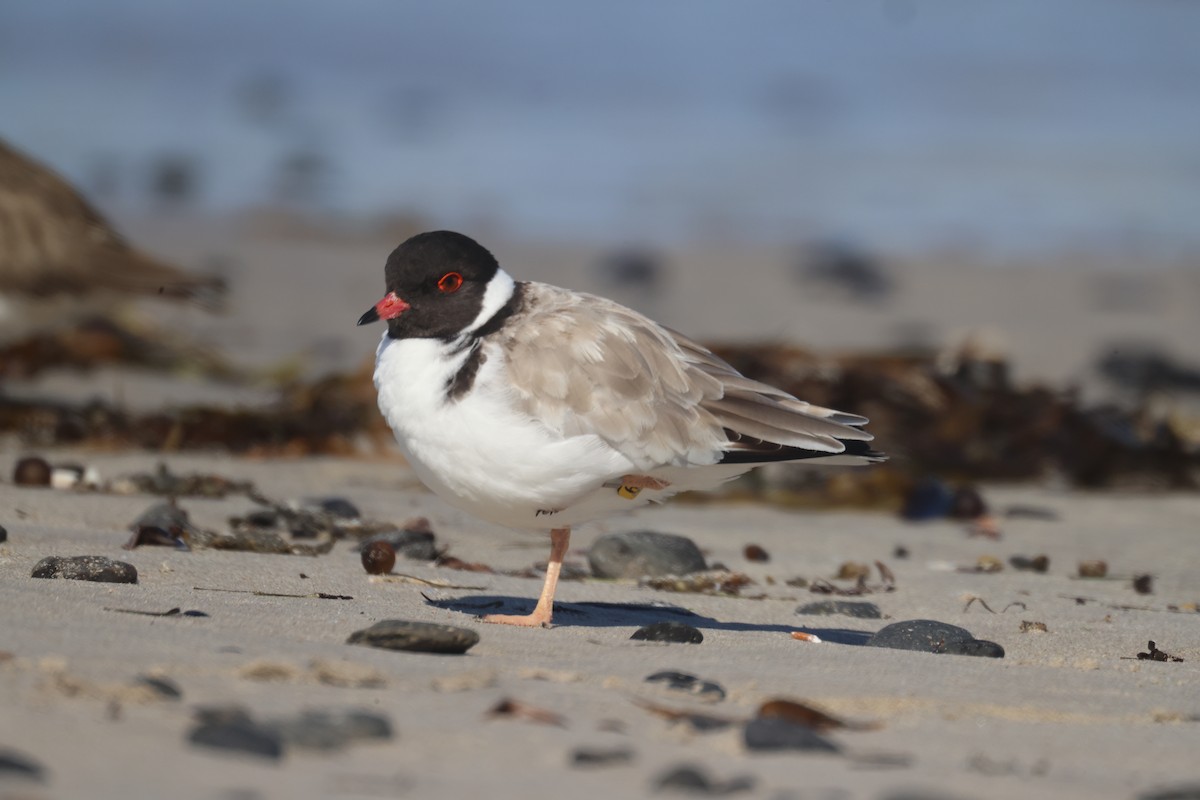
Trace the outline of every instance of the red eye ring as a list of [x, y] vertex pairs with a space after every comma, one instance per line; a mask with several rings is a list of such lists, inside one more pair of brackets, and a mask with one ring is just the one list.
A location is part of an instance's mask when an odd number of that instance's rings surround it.
[[438, 289], [444, 293], [452, 293], [458, 290], [462, 285], [464, 281], [462, 275], [456, 272], [449, 272], [441, 277], [437, 283]]

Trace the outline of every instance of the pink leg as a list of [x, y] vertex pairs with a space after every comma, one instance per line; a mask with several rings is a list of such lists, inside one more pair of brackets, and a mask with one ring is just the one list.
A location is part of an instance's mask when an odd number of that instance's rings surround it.
[[532, 627], [550, 627], [553, 610], [553, 600], [563, 559], [568, 548], [570, 533], [570, 528], [551, 530], [551, 550], [543, 589], [533, 612], [528, 615], [508, 615], [492, 614], [481, 617], [484, 622]]

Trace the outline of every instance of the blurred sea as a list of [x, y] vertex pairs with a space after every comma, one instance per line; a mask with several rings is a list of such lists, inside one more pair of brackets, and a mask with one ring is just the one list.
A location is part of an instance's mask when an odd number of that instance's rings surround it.
[[440, 225], [496, 229], [541, 239], [663, 243], [702, 239], [780, 243], [834, 237], [901, 254], [948, 247], [1002, 260], [1071, 252], [1146, 264], [1184, 259], [1200, 250], [1200, 4], [1178, 0], [1008, 0], [1002, 3], [840, 0], [836, 2], [537, 2], [349, 0], [337, 3], [285, 0], [10, 0], [0, 5], [0, 135], [78, 182], [107, 210], [136, 215], [170, 203], [214, 215], [270, 205], [355, 218], [416, 213]]

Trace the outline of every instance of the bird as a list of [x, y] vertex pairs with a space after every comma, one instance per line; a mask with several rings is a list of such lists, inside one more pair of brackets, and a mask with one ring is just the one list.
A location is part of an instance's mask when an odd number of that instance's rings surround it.
[[801, 461], [835, 464], [868, 464], [886, 457], [871, 448], [865, 417], [813, 405], [742, 374], [699, 343], [611, 300], [542, 283], [515, 280], [486, 248], [464, 234], [436, 230], [411, 237], [393, 250], [385, 263], [385, 295], [359, 318], [358, 325], [387, 322], [377, 349], [373, 376], [379, 409], [393, 431], [401, 451], [423, 483], [446, 502], [481, 519], [511, 528], [549, 533], [551, 546], [543, 587], [533, 611], [527, 615], [487, 614], [484, 622], [550, 628], [556, 587], [573, 526], [664, 500], [679, 492], [711, 489], [764, 463]]
[[209, 310], [219, 310], [226, 287], [221, 277], [193, 274], [164, 262], [131, 245], [78, 191], [59, 175], [0, 139], [0, 340], [11, 340], [72, 317], [73, 306], [94, 312], [111, 303], [146, 296], [189, 302]]

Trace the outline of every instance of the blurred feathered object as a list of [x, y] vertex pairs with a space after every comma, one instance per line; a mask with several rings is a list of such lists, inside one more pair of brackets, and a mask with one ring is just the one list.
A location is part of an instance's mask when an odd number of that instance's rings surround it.
[[138, 297], [155, 297], [192, 303], [209, 310], [220, 310], [225, 292], [225, 282], [219, 277], [192, 274], [163, 262], [131, 246], [94, 207], [63, 179], [0, 140], [0, 340], [27, 334], [62, 317], [70, 305], [103, 312], [104, 305]]

